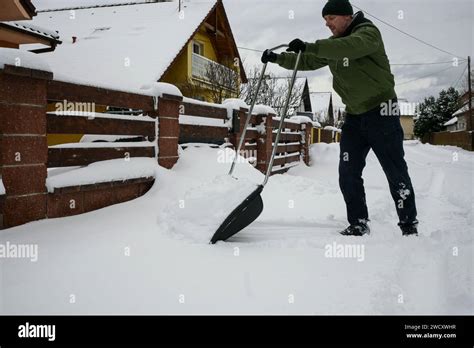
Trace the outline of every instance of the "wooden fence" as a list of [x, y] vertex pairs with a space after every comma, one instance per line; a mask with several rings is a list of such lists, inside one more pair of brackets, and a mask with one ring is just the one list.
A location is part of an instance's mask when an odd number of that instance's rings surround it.
[[[211, 105], [179, 96], [164, 94], [160, 96], [143, 95], [52, 80], [52, 73], [20, 67], [5, 65], [0, 74], [0, 176], [4, 189], [0, 186], [0, 228], [12, 227], [34, 220], [79, 214], [138, 197], [150, 189], [156, 179], [151, 175], [97, 183], [70, 184], [52, 188], [47, 185], [49, 169], [83, 167], [96, 162], [141, 157], [153, 158], [162, 166], [170, 168], [178, 161], [178, 143], [200, 142], [221, 144], [228, 140], [236, 147], [240, 139], [248, 110], [241, 108], [233, 111], [230, 119], [228, 107], [221, 105]], [[312, 124], [285, 120], [272, 174], [281, 173], [302, 160], [309, 164], [309, 145], [311, 141]], [[244, 144], [243, 156], [256, 158], [255, 165], [261, 172], [266, 172], [276, 134], [279, 119], [272, 114], [254, 114], [251, 119]], [[89, 134], [139, 137], [139, 142], [78, 143], [62, 144], [48, 147], [47, 134]], [[101, 113], [77, 111], [48, 111], [48, 104], [63, 103], [100, 105]], [[129, 115], [118, 115], [107, 110], [129, 110]]]
[[446, 131], [444, 132], [435, 132], [427, 134], [422, 138], [422, 143], [429, 143], [435, 145], [448, 145], [457, 146], [466, 150], [470, 151], [474, 151], [474, 138], [472, 132], [465, 131], [461, 131], [451, 132]]

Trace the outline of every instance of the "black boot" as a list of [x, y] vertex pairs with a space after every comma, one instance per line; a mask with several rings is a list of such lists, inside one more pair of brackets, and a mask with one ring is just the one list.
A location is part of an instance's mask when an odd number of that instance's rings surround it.
[[340, 233], [341, 235], [348, 236], [362, 236], [366, 234], [370, 234], [370, 229], [367, 224], [366, 222], [360, 222], [356, 224], [352, 224], [342, 231]]
[[418, 236], [417, 226], [418, 224], [416, 221], [415, 223], [403, 224], [399, 223], [400, 228], [402, 231], [402, 235], [405, 236]]

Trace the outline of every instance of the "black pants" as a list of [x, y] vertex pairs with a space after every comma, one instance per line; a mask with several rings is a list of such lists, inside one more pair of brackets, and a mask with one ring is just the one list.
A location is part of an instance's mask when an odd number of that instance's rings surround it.
[[362, 175], [366, 162], [366, 157], [370, 149], [373, 150], [381, 165], [388, 181], [391, 195], [394, 201], [400, 224], [409, 224], [417, 222], [416, 218], [417, 214], [415, 202], [415, 195], [409, 175], [407, 165], [404, 159], [403, 138], [404, 134], [400, 122], [400, 115], [384, 115], [385, 110], [380, 106], [363, 114], [357, 115], [347, 114], [342, 130], [340, 145], [339, 178], [339, 184], [346, 203], [347, 217], [350, 224], [354, 224], [362, 220], [369, 220]]

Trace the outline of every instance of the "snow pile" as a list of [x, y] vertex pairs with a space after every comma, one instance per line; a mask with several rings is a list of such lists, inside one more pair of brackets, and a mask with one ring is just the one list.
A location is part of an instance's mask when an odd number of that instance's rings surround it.
[[340, 133], [342, 132], [342, 130], [337, 128], [333, 126], [326, 126], [325, 125], [324, 130], [327, 130]]
[[164, 220], [168, 222], [168, 231], [177, 238], [184, 238], [199, 243], [208, 243], [220, 225], [231, 212], [240, 204], [244, 201], [247, 196], [258, 187], [255, 183], [245, 178], [237, 179], [225, 174], [192, 188], [183, 195], [181, 202], [167, 207], [164, 211]]
[[144, 85], [140, 88], [141, 94], [162, 98], [164, 93], [165, 94], [181, 97], [183, 96], [181, 92], [177, 87], [173, 85], [168, 83], [159, 82], [155, 82], [151, 84], [146, 84]]
[[32, 69], [45, 71], [49, 72], [53, 71], [51, 69], [44, 59], [39, 55], [31, 52], [25, 51], [21, 51], [17, 49], [5, 48], [0, 48], [0, 69], [4, 69], [5, 65], [9, 65]]
[[266, 121], [262, 120], [262, 122], [255, 127], [255, 130], [260, 134], [266, 134], [266, 127], [264, 123]]
[[[298, 120], [294, 120], [290, 118], [285, 118], [285, 122], [293, 123], [296, 124], [300, 124], [300, 123]], [[281, 117], [280, 116], [276, 116], [272, 118], [274, 119], [272, 120], [280, 121], [281, 119]]]
[[48, 192], [54, 192], [54, 189], [64, 187], [80, 185], [86, 185], [114, 181], [126, 181], [124, 180], [146, 177], [155, 177], [156, 172], [158, 165], [156, 159], [150, 158], [133, 157], [129, 158], [117, 159], [95, 162], [85, 167], [70, 171], [47, 178], [46, 185]]
[[227, 98], [229, 99], [224, 99], [221, 104], [233, 110], [238, 110], [241, 108], [249, 109], [250, 106], [245, 103], [242, 99], [234, 98]]
[[[338, 185], [339, 144], [313, 144], [310, 149], [313, 165], [291, 168], [287, 174], [271, 176], [262, 194], [265, 209], [255, 222], [227, 241], [209, 245], [207, 239], [234, 203], [246, 189], [263, 182], [263, 175], [239, 158], [234, 175], [238, 181], [226, 176], [231, 164], [222, 148], [191, 147], [181, 152], [179, 162], [170, 170], [157, 167], [155, 185], [147, 194], [135, 200], [78, 216], [40, 221], [1, 231], [0, 242], [38, 244], [38, 261], [34, 263], [24, 259], [2, 259], [2, 293], [0, 310], [2, 314], [372, 314], [424, 315], [429, 314], [473, 314], [473, 205], [472, 178], [474, 174], [474, 154], [455, 147], [425, 145], [418, 142], [405, 142], [405, 153], [417, 200], [420, 237], [414, 238], [402, 237], [386, 178], [373, 152], [368, 153], [364, 177], [372, 234], [361, 238], [340, 236], [338, 232], [347, 226], [345, 204]], [[338, 257], [329, 251], [354, 246], [364, 252], [356, 257]], [[72, 292], [77, 301], [71, 304], [68, 300]]]
[[277, 112], [271, 107], [266, 105], [260, 104], [254, 105], [253, 114], [270, 115], [269, 114], [277, 115]]
[[248, 110], [249, 106], [242, 100], [237, 98], [230, 98], [223, 100], [222, 105], [222, 106], [226, 107], [227, 111], [227, 116], [228, 120], [227, 124], [230, 130], [231, 127], [232, 129], [233, 117], [233, 111], [236, 110], [240, 110], [240, 108], [244, 108]]
[[227, 107], [221, 104], [217, 104], [209, 102], [207, 102], [191, 98], [187, 97], [183, 97], [183, 102], [194, 104], [202, 105], [207, 106], [227, 109]]
[[293, 121], [295, 121], [301, 124], [302, 123], [313, 123], [312, 119], [310, 117], [306, 116], [296, 115], [298, 116], [292, 116], [290, 119]]
[[[237, 160], [233, 176], [227, 174], [236, 152], [228, 148], [213, 149], [209, 147], [195, 147], [188, 147], [188, 148], [180, 154], [180, 161], [176, 164], [174, 170], [178, 172], [187, 172], [193, 161], [198, 161], [202, 166], [199, 171], [195, 173], [194, 181], [191, 186], [189, 182], [184, 185], [187, 189], [181, 194], [177, 200], [171, 200], [162, 211], [162, 216], [159, 223], [164, 231], [174, 238], [194, 243], [207, 244], [224, 219], [263, 181], [263, 175], [259, 172], [249, 163], [249, 159], [239, 156]], [[205, 167], [205, 176], [202, 172]]]

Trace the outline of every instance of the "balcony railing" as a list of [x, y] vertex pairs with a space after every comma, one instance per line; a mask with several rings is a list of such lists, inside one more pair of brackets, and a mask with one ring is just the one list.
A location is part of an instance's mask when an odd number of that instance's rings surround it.
[[233, 70], [225, 66], [198, 54], [192, 52], [192, 76], [207, 81], [209, 80], [208, 75], [207, 77], [208, 66], [214, 67], [218, 69], [222, 69], [225, 75], [230, 76], [235, 80], [237, 77], [237, 73]]

